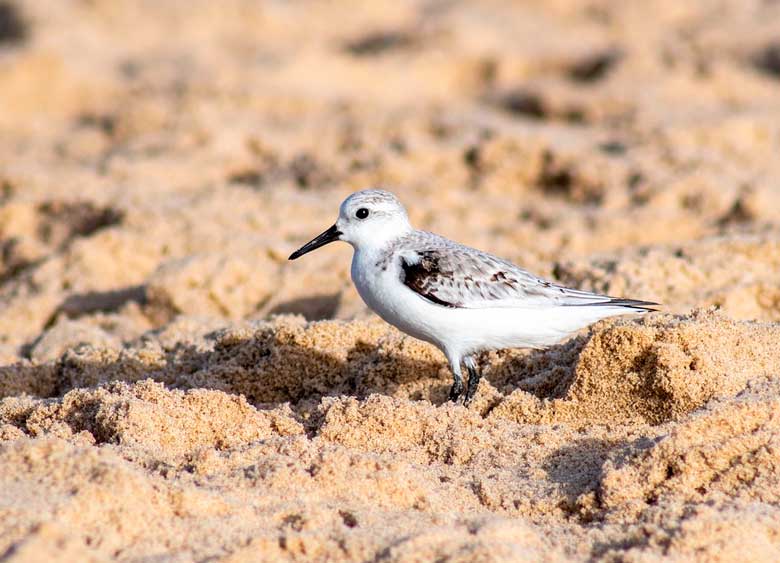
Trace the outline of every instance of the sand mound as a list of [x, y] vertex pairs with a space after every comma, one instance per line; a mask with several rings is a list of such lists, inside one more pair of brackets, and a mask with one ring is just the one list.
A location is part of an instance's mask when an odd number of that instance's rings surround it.
[[[778, 426], [780, 311], [780, 126], [777, 3], [588, 2], [396, 2], [260, 3], [247, 0], [172, 2], [112, 0], [43, 3], [0, 0], [0, 178], [0, 559], [13, 561], [280, 560], [411, 561], [776, 560], [780, 545]], [[567, 285], [664, 303], [652, 316], [607, 320], [546, 351], [492, 351], [478, 358], [485, 377], [470, 409], [445, 402], [451, 378], [441, 352], [389, 328], [368, 312], [349, 281], [349, 247], [337, 244], [290, 263], [288, 253], [333, 223], [339, 201], [352, 190], [372, 185], [390, 186], [407, 205], [412, 223], [498, 254]]]
[[[700, 311], [686, 317], [650, 316], [640, 324], [622, 321], [594, 333], [587, 338], [572, 341], [561, 350], [555, 349], [509, 361], [497, 369], [501, 375], [531, 372], [529, 380], [516, 383], [519, 388], [496, 406], [492, 414], [509, 417], [519, 421], [551, 423], [565, 421], [577, 424], [632, 422], [655, 424], [678, 419], [700, 407], [713, 398], [735, 395], [751, 381], [776, 374], [780, 361], [780, 353], [774, 345], [780, 335], [777, 325], [735, 321]], [[533, 401], [525, 390], [543, 396], [561, 397], [545, 403]], [[504, 389], [516, 382], [504, 381]]]

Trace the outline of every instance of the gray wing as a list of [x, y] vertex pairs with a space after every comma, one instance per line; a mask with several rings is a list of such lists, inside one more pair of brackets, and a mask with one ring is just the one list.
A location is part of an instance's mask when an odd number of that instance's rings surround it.
[[428, 233], [420, 233], [427, 236], [419, 236], [398, 248], [396, 254], [400, 260], [402, 283], [426, 299], [441, 306], [457, 308], [476, 308], [509, 307], [528, 308], [558, 306], [608, 305], [648, 311], [655, 303], [626, 299], [620, 299], [565, 287], [540, 278], [500, 258]]

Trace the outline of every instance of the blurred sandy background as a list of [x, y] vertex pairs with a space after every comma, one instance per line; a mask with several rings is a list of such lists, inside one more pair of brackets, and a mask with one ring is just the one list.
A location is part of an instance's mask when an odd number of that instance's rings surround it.
[[[11, 561], [323, 561], [534, 561], [779, 560], [780, 539], [780, 3], [767, 0], [672, 1], [379, 1], [1, 0], [0, 5], [0, 458], [0, 558]], [[604, 322], [550, 351], [489, 353], [480, 358], [486, 377], [470, 410], [444, 402], [451, 377], [439, 352], [388, 327], [365, 310], [349, 280], [350, 248], [335, 244], [290, 264], [285, 256], [332, 223], [344, 195], [367, 186], [389, 187], [406, 203], [415, 224], [503, 256], [571, 286], [666, 303], [663, 314]]]

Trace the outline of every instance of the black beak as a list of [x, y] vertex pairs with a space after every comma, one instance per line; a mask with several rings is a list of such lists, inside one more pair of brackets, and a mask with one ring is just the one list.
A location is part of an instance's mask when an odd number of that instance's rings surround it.
[[338, 240], [342, 234], [338, 229], [336, 225], [334, 225], [294, 252], [289, 256], [288, 260], [294, 260], [305, 254], [310, 252], [331, 242]]

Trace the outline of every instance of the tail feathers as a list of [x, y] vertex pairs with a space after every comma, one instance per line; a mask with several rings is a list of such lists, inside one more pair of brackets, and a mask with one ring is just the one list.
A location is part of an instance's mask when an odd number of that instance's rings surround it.
[[595, 307], [599, 306], [620, 307], [636, 310], [638, 312], [650, 312], [657, 311], [660, 304], [653, 302], [640, 300], [620, 298], [613, 298], [605, 296], [605, 300], [596, 302], [574, 304], [569, 306], [591, 306]]
[[651, 311], [657, 311], [660, 305], [659, 303], [647, 301], [630, 299], [621, 299], [613, 299], [606, 303], [650, 312]]

